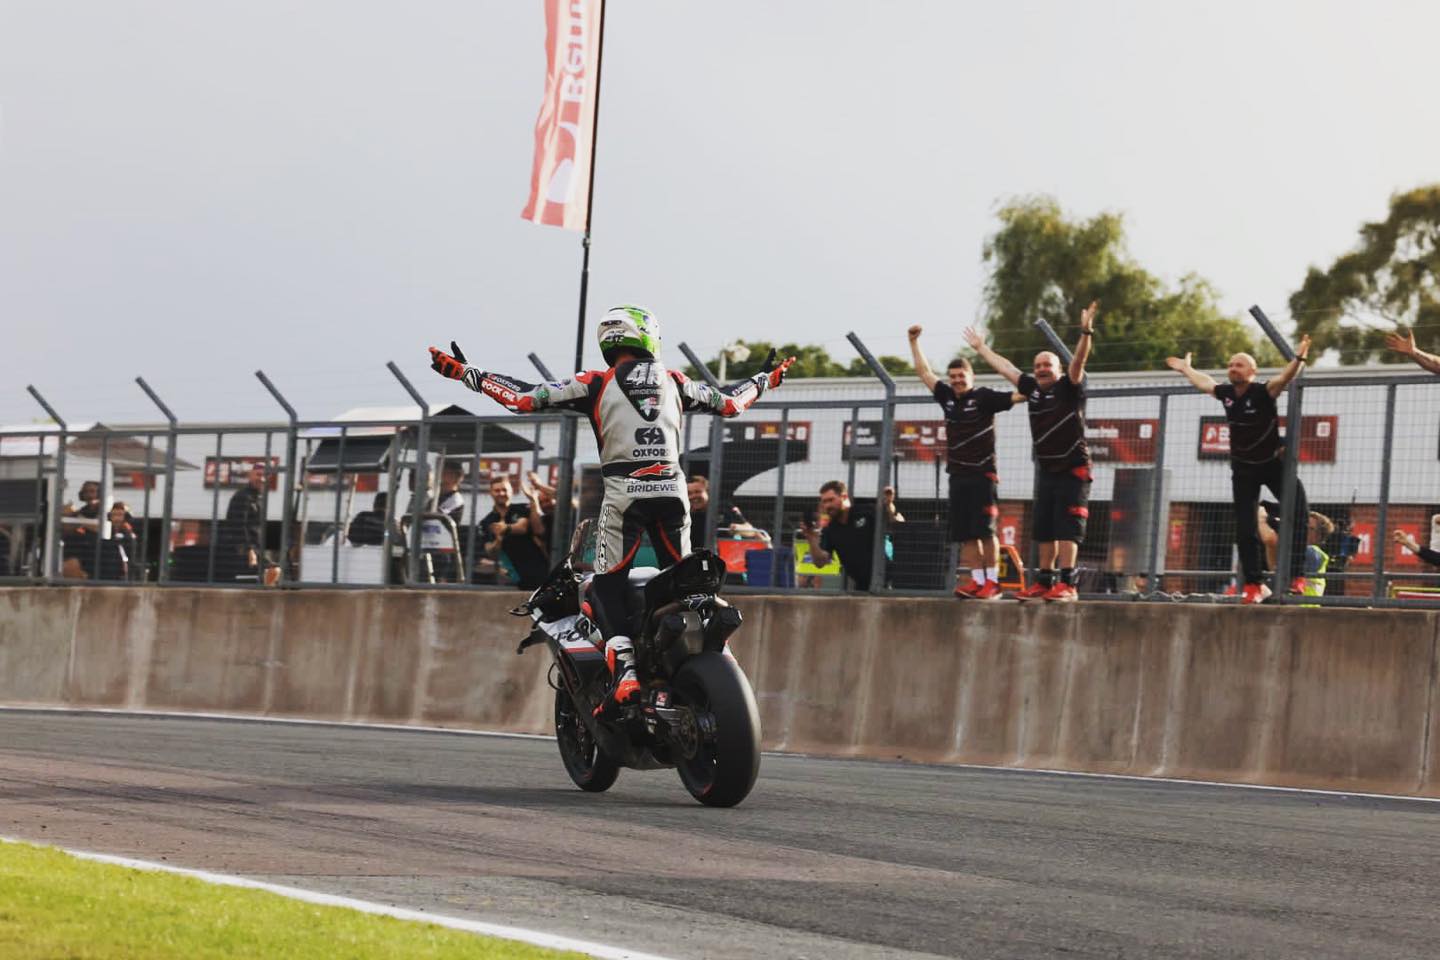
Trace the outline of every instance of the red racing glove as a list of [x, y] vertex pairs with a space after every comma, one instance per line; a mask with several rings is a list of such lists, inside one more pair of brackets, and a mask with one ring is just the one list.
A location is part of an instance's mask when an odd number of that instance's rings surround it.
[[451, 347], [453, 356], [433, 347], [429, 348], [432, 360], [431, 364], [433, 369], [445, 377], [458, 380], [463, 379], [466, 369], [466, 361], [463, 353], [456, 342], [452, 340]]
[[778, 367], [774, 366], [776, 351], [772, 348], [760, 372], [767, 374], [766, 388], [773, 389], [780, 386], [788, 369], [796, 360], [796, 356], [791, 356], [781, 363]]

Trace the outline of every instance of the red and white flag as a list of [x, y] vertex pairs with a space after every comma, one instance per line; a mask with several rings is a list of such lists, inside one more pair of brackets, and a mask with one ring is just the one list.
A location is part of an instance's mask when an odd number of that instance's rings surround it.
[[588, 187], [591, 166], [599, 64], [600, 23], [603, 0], [544, 0], [547, 25], [547, 82], [535, 133], [536, 142], [529, 201], [521, 216], [534, 223], [558, 226], [574, 230], [585, 230], [589, 202]]

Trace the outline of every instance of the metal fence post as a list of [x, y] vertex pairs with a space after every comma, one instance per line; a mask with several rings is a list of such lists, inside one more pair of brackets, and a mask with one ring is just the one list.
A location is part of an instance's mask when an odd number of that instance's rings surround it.
[[[1275, 576], [1277, 602], [1284, 603], [1291, 578], [1297, 574], [1292, 569], [1292, 542], [1295, 531], [1294, 502], [1302, 421], [1301, 417], [1303, 390], [1301, 381], [1304, 371], [1303, 366], [1288, 388], [1287, 431], [1281, 497], [1282, 516], [1277, 547], [1277, 558]], [[1288, 363], [1296, 357], [1293, 348], [1258, 305], [1252, 305], [1248, 311]], [[1308, 526], [1308, 517], [1297, 519]], [[1303, 554], [1300, 573], [1303, 574]]]
[[877, 478], [875, 517], [875, 529], [871, 568], [870, 593], [881, 594], [886, 588], [886, 568], [885, 543], [888, 532], [888, 516], [884, 504], [883, 492], [893, 468], [894, 423], [896, 386], [893, 379], [854, 332], [849, 332], [846, 337], [885, 388]]
[[[574, 435], [578, 430], [578, 419], [573, 415], [567, 414], [560, 420], [561, 440], [560, 459], [556, 490], [556, 511], [552, 519], [549, 539], [552, 559], [564, 556], [568, 549], [571, 527], [576, 522], [572, 514], [571, 505], [574, 500], [574, 458], [578, 456], [577, 439]], [[532, 352], [526, 356], [546, 382], [557, 382], [550, 369], [536, 353]], [[535, 430], [535, 446], [532, 457], [532, 468], [538, 470], [541, 426], [537, 424]], [[561, 500], [565, 503], [562, 513]], [[566, 458], [567, 441], [569, 454]]]
[[169, 580], [169, 565], [171, 549], [171, 529], [173, 510], [178, 434], [178, 421], [170, 410], [142, 377], [136, 377], [135, 381], [168, 421], [166, 465], [166, 490], [163, 500], [162, 513], [160, 565], [157, 575], [157, 583], [164, 584]]
[[286, 483], [282, 508], [282, 525], [280, 539], [280, 562], [282, 570], [291, 574], [283, 578], [288, 581], [300, 579], [291, 568], [289, 551], [291, 531], [294, 520], [294, 505], [304, 479], [297, 476], [298, 415], [293, 407], [262, 371], [256, 370], [255, 375], [287, 414], [288, 422], [286, 442], [286, 464], [285, 469]]
[[412, 513], [407, 574], [411, 585], [419, 581], [419, 560], [422, 538], [422, 517], [428, 506], [429, 484], [428, 451], [428, 430], [429, 412], [427, 403], [394, 362], [390, 361], [386, 366], [420, 408], [420, 418], [417, 435], [417, 463], [415, 473], [415, 486], [412, 499]]
[[553, 381], [556, 379], [553, 375], [550, 370], [543, 362], [536, 353], [532, 352], [526, 356], [529, 360], [546, 381]]
[[[42, 577], [48, 584], [58, 578], [60, 568], [61, 540], [61, 521], [63, 510], [63, 486], [65, 471], [66, 448], [68, 440], [68, 424], [48, 402], [33, 385], [27, 385], [27, 390], [60, 428], [57, 438], [57, 446], [54, 491], [50, 514], [46, 521], [49, 530], [46, 537], [48, 552], [42, 550], [41, 557]], [[37, 444], [37, 472], [43, 478], [44, 437], [42, 433]]]
[[[780, 548], [784, 548], [784, 522], [786, 469], [788, 457], [788, 434], [790, 407], [782, 407], [778, 448], [777, 485], [774, 507], [774, 519], [775, 541], [779, 543]], [[785, 580], [780, 575], [780, 559], [779, 554], [782, 550], [778, 549], [772, 554], [774, 558], [771, 568], [771, 586], [782, 586]]]
[[1068, 368], [1073, 359], [1073, 354], [1050, 324], [1042, 317], [1036, 319], [1033, 324], [1043, 335], [1053, 350], [1061, 359], [1063, 366]]
[[1293, 570], [1293, 543], [1296, 522], [1308, 526], [1308, 517], [1295, 517], [1294, 503], [1298, 481], [1298, 461], [1302, 419], [1303, 386], [1298, 375], [1288, 388], [1289, 398], [1286, 417], [1287, 429], [1281, 499], [1282, 516], [1278, 542], [1275, 578], [1276, 582], [1275, 597], [1284, 604], [1291, 579], [1304, 573], [1303, 550], [1300, 571]]
[[[558, 473], [556, 485], [556, 505], [550, 533], [551, 559], [563, 556], [567, 550], [573, 526], [578, 522], [573, 505], [577, 498], [575, 492], [575, 461], [578, 456], [578, 435], [579, 419], [575, 414], [566, 413], [560, 421], [560, 432]], [[547, 382], [556, 382], [555, 378], [548, 367], [535, 352], [531, 352], [527, 358]], [[586, 247], [588, 258], [588, 237]]]
[[1160, 516], [1164, 500], [1165, 472], [1165, 450], [1167, 438], [1168, 406], [1169, 394], [1160, 394], [1159, 404], [1151, 511], [1151, 536], [1148, 559], [1149, 563], [1148, 589], [1151, 593], [1161, 590], [1161, 575], [1164, 566], [1167, 540], [1164, 529], [1169, 517]]
[[1383, 595], [1385, 575], [1385, 560], [1388, 548], [1386, 534], [1388, 522], [1388, 513], [1397, 394], [1397, 385], [1392, 383], [1387, 386], [1380, 486], [1377, 519], [1374, 536], [1375, 542], [1371, 544], [1373, 563], [1372, 598], [1379, 598]]
[[[722, 417], [714, 416], [710, 426], [708, 478], [710, 490], [710, 497], [706, 510], [703, 543], [707, 548], [714, 542], [718, 525], [720, 501], [723, 496], [723, 468], [724, 422]], [[682, 353], [697, 370], [711, 387], [719, 389], [723, 386], [706, 365], [684, 341], [678, 346]]]

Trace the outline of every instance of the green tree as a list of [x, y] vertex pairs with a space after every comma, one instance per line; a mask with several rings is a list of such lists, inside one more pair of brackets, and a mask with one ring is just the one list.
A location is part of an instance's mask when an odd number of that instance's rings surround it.
[[[857, 357], [847, 366], [833, 360], [823, 346], [788, 343], [776, 345], [769, 341], [741, 341], [750, 351], [748, 358], [742, 361], [733, 361], [728, 364], [726, 378], [732, 382], [758, 373], [772, 347], [777, 351], [777, 360], [794, 355], [797, 359], [787, 376], [791, 378], [870, 376], [870, 370], [861, 358]], [[894, 356], [881, 356], [876, 358], [886, 370], [895, 375], [913, 375], [913, 368], [908, 360]], [[707, 361], [713, 373], [719, 370], [718, 354]], [[684, 372], [692, 378], [701, 376], [699, 371], [688, 364]]]
[[[880, 355], [875, 358], [883, 368], [893, 376], [911, 376], [915, 375], [914, 367], [909, 359], [891, 355]], [[846, 369], [846, 375], [854, 377], [872, 377], [873, 374], [868, 364], [861, 357], [856, 357]]]
[[1414, 329], [1418, 347], [1429, 352], [1440, 350], [1440, 183], [1393, 195], [1385, 221], [1362, 224], [1357, 248], [1339, 257], [1324, 271], [1311, 266], [1301, 287], [1288, 301], [1299, 332], [1310, 334], [1318, 347], [1339, 349], [1341, 363], [1363, 363], [1375, 358], [1396, 363], [1406, 358], [1384, 349], [1384, 333], [1398, 324]]
[[1173, 289], [1137, 264], [1126, 251], [1122, 216], [1106, 212], [1084, 221], [1069, 220], [1055, 199], [1039, 195], [1010, 202], [999, 211], [1000, 229], [985, 242], [982, 256], [991, 269], [984, 293], [984, 319], [992, 346], [1025, 369], [1034, 353], [1050, 348], [1034, 321], [1044, 318], [1073, 350], [1080, 313], [1092, 299], [1101, 304], [1092, 370], [1163, 370], [1165, 356], [1192, 351], [1196, 367], [1222, 367], [1234, 352], [1253, 352], [1263, 366], [1280, 360], [1274, 348], [1253, 334], [1240, 319], [1221, 313], [1213, 286], [1193, 273], [1182, 278]]
[[[777, 361], [789, 356], [796, 356], [797, 360], [787, 375], [792, 378], [845, 376], [845, 368], [834, 362], [823, 346], [788, 343], [777, 345], [770, 341], [737, 341], [749, 348], [750, 354], [744, 361], [730, 361], [727, 368], [726, 379], [732, 382], [751, 376], [759, 371], [772, 347], [777, 351]], [[707, 363], [713, 373], [719, 371], [719, 356], [718, 351], [715, 357], [707, 358]], [[701, 373], [688, 364], [685, 370], [687, 376], [698, 377]]]

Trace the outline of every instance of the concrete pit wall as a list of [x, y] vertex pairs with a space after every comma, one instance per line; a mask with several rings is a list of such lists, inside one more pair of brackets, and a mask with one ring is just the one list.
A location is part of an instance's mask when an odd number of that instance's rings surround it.
[[[1440, 613], [1108, 603], [1050, 606], [858, 597], [754, 596], [736, 598], [748, 621], [731, 646], [755, 686], [767, 748], [818, 754], [1040, 768], [1440, 796], [1437, 652]], [[528, 624], [505, 614], [518, 594], [390, 591], [244, 591], [138, 588], [0, 588], [0, 703], [195, 711], [439, 725], [548, 734], [553, 704], [544, 652], [513, 653]]]

